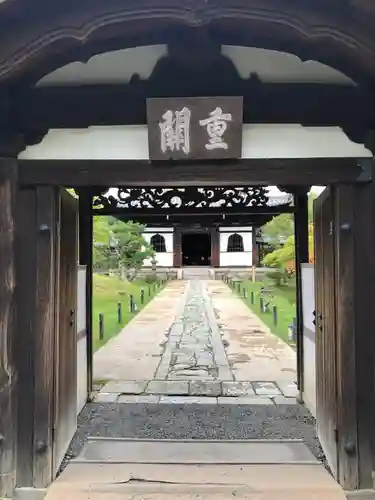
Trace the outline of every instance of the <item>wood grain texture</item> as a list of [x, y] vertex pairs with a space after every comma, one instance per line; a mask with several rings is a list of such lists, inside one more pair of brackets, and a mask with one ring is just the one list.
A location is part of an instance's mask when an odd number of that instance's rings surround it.
[[15, 312], [14, 308], [16, 287], [15, 270], [15, 223], [16, 215], [15, 210], [17, 174], [17, 165], [14, 160], [1, 158], [0, 163], [0, 291], [0, 497], [11, 496], [15, 485], [16, 474], [16, 423], [17, 371], [15, 355]]

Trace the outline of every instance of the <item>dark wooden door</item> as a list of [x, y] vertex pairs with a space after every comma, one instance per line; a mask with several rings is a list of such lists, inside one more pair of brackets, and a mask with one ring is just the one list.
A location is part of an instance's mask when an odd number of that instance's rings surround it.
[[76, 323], [77, 285], [78, 257], [77, 232], [78, 208], [76, 200], [65, 190], [61, 190], [58, 200], [58, 216], [59, 220], [58, 243], [56, 279], [56, 305], [57, 317], [55, 351], [55, 407], [54, 430], [54, 470], [57, 471], [69, 444], [75, 432], [77, 423], [77, 346]]
[[316, 309], [315, 313], [316, 331], [316, 411], [318, 436], [327, 458], [328, 463], [334, 476], [338, 477], [337, 428], [337, 334], [336, 328], [335, 287], [335, 237], [333, 196], [331, 191], [328, 187], [314, 203], [315, 245], [315, 279]]

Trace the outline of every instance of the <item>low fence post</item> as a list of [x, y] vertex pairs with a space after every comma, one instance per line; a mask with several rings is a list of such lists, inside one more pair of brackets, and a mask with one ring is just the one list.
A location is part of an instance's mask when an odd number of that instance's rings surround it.
[[263, 314], [264, 311], [264, 302], [262, 297], [260, 297], [260, 309]]
[[102, 340], [104, 339], [104, 315], [105, 314], [101, 313], [99, 315], [99, 339]]
[[144, 298], [145, 300], [145, 293], [143, 287], [140, 292], [140, 296], [141, 304], [143, 305], [145, 301]]
[[148, 287], [148, 297], [151, 297], [151, 288], [149, 284]]
[[117, 308], [118, 324], [122, 324], [123, 319], [122, 312], [122, 304], [123, 303], [119, 302], [118, 301]]
[[131, 294], [129, 298], [130, 300], [130, 313], [133, 313], [135, 309], [134, 296], [132, 295]]
[[278, 319], [277, 314], [277, 306], [275, 305], [273, 305], [273, 311], [272, 309], [273, 315], [273, 323], [276, 327]]
[[241, 284], [239, 281], [237, 284], [237, 290], [240, 295], [241, 289]]
[[255, 298], [254, 293], [252, 290], [250, 294], [250, 299], [251, 305], [254, 305], [255, 301]]
[[243, 287], [243, 297], [246, 298], [247, 296], [247, 291], [245, 287]]

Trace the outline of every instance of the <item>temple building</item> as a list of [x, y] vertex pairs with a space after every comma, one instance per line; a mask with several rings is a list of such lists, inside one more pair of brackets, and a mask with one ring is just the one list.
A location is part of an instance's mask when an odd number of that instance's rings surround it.
[[[151, 245], [155, 252], [155, 258], [146, 260], [144, 266], [149, 267], [156, 263], [156, 267], [171, 268], [177, 268], [191, 266], [199, 266], [221, 268], [243, 268], [261, 265], [260, 256], [263, 243], [260, 226], [231, 223], [225, 223], [225, 214], [223, 214], [223, 222], [209, 225], [198, 221], [183, 225], [179, 224], [158, 226], [151, 223], [146, 227], [144, 234], [145, 238]], [[269, 196], [266, 206], [285, 208], [291, 201], [290, 195], [279, 193]], [[262, 224], [266, 218], [259, 216], [259, 220]]]

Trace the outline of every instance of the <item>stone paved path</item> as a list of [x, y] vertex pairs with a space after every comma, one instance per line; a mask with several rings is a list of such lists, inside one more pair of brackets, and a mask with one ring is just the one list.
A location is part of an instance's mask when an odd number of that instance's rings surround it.
[[294, 404], [296, 394], [295, 377], [296, 360], [294, 351], [269, 332], [267, 328], [222, 281], [173, 281], [115, 338], [110, 340], [94, 357], [94, 379], [108, 382], [97, 395], [96, 402], [145, 403], [172, 403], [287, 404]]

